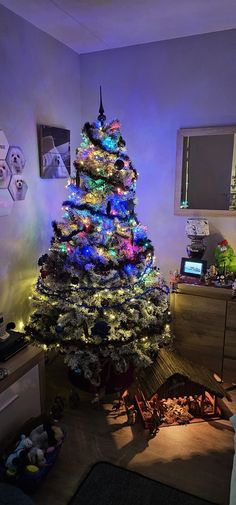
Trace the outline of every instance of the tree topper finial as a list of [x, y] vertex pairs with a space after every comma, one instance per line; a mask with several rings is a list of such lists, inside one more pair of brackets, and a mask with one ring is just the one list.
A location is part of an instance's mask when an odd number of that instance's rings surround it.
[[102, 89], [100, 85], [100, 103], [98, 119], [101, 123], [102, 127], [104, 125], [106, 118], [105, 113], [104, 115], [104, 110], [102, 100]]

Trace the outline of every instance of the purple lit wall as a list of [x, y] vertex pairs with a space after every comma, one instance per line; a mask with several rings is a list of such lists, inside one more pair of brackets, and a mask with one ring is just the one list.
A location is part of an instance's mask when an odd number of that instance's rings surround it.
[[[179, 128], [201, 126], [236, 124], [236, 69], [234, 62], [236, 47], [236, 30], [227, 31], [101, 52], [81, 56], [81, 103], [83, 120], [94, 120], [97, 110], [99, 84], [103, 89], [103, 100], [106, 114], [109, 119], [117, 117], [121, 120], [123, 136], [126, 140], [129, 154], [139, 172], [138, 189], [138, 215], [143, 224], [148, 225], [150, 234], [162, 270], [167, 278], [170, 269], [179, 268], [181, 257], [186, 255], [185, 248], [188, 240], [185, 234], [186, 217], [174, 216], [174, 195], [176, 148], [176, 133]], [[232, 217], [209, 217], [211, 237], [205, 241], [209, 244], [207, 254], [209, 261], [213, 259], [213, 249], [223, 235], [236, 250], [236, 219]]]
[[15, 202], [11, 214], [0, 218], [0, 310], [6, 316], [19, 322], [28, 312], [28, 295], [38, 273], [37, 262], [39, 256], [48, 249], [52, 234], [50, 221], [62, 217], [61, 204], [67, 193], [65, 189], [66, 179], [58, 179], [44, 180], [40, 178], [36, 126], [37, 122], [71, 129], [71, 149], [74, 154], [80, 132], [80, 91], [79, 56], [54, 39], [6, 9], [0, 6], [0, 44], [1, 66], [0, 104], [1, 118], [0, 129], [4, 130], [10, 143], [21, 146], [26, 158], [25, 175], [28, 185], [28, 192], [24, 201]]

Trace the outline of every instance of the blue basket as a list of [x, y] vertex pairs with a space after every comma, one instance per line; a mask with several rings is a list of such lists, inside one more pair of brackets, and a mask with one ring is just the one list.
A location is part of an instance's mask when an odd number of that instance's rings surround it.
[[36, 491], [42, 480], [48, 473], [54, 464], [57, 459], [65, 438], [65, 431], [63, 438], [55, 447], [52, 451], [45, 454], [46, 463], [39, 467], [38, 471], [34, 472], [29, 472], [25, 466], [21, 471], [14, 475], [7, 475], [7, 469], [5, 464], [7, 457], [2, 463], [0, 469], [0, 479], [5, 482], [19, 487], [25, 492], [30, 494]]

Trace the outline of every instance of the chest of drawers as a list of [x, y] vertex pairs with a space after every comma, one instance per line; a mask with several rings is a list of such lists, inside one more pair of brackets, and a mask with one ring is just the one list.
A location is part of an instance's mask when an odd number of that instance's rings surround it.
[[175, 346], [184, 356], [208, 368], [221, 377], [227, 383], [236, 382], [236, 299], [232, 297], [232, 293], [230, 289], [207, 286], [183, 284], [179, 283], [177, 292], [171, 294], [171, 304], [173, 332], [175, 336]]

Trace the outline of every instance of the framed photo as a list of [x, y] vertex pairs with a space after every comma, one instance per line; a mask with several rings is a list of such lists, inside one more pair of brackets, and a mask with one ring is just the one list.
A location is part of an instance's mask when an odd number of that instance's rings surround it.
[[39, 125], [38, 128], [39, 152], [40, 164], [40, 176], [45, 179], [58, 178], [67, 178], [70, 174], [71, 170], [70, 163], [70, 130], [54, 127], [43, 125]]
[[183, 275], [191, 277], [199, 278], [204, 275], [205, 275], [207, 268], [207, 261], [205, 260], [198, 259], [182, 258], [181, 261], [180, 274]]

